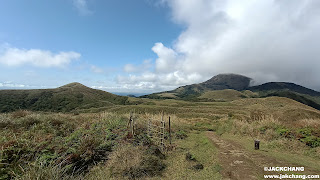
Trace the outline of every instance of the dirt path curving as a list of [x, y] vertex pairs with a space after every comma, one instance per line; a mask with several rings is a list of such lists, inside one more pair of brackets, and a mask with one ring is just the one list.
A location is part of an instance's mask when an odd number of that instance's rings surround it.
[[[265, 172], [263, 167], [300, 167], [299, 165], [285, 162], [281, 160], [275, 159], [277, 158], [267, 156], [262, 154], [258, 152], [251, 152], [247, 150], [239, 144], [230, 140], [226, 140], [217, 135], [213, 132], [208, 131], [206, 134], [209, 139], [215, 144], [218, 149], [219, 153], [219, 160], [222, 167], [221, 173], [224, 179], [237, 180], [248, 180], [263, 179], [263, 174], [285, 174], [285, 172]], [[314, 172], [305, 170], [307, 171], [301, 172], [304, 174], [319, 174], [319, 172]]]

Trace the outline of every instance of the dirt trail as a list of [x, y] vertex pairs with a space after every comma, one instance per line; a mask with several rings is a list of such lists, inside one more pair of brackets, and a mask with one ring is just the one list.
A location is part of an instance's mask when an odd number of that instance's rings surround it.
[[[302, 167], [300, 165], [285, 162], [259, 153], [260, 152], [251, 152], [247, 150], [237, 143], [230, 140], [225, 140], [218, 136], [213, 132], [207, 132], [207, 137], [215, 144], [218, 149], [219, 153], [219, 160], [222, 167], [222, 171], [221, 172], [224, 179], [237, 180], [242, 180], [247, 179], [245, 180], [256, 179], [263, 179], [263, 174], [285, 174], [285, 172], [265, 172], [263, 167]], [[319, 174], [319, 172], [314, 172], [306, 170], [302, 174]]]

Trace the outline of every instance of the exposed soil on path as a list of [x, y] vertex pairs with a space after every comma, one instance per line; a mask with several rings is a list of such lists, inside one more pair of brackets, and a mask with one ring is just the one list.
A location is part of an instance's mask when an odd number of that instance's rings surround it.
[[[263, 179], [263, 174], [286, 174], [286, 172], [268, 172], [264, 171], [264, 167], [302, 167], [298, 165], [286, 162], [279, 160], [275, 158], [264, 155], [258, 152], [251, 152], [247, 150], [238, 143], [230, 140], [226, 140], [217, 135], [213, 132], [208, 131], [206, 134], [209, 139], [215, 144], [218, 149], [219, 153], [219, 161], [222, 167], [221, 173], [224, 179], [237, 180], [244, 180]], [[305, 171], [299, 173], [306, 174], [319, 174], [319, 172], [308, 171], [305, 167]]]

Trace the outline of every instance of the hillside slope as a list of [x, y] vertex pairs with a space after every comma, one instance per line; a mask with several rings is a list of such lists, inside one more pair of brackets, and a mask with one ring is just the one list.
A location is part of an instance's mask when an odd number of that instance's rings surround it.
[[258, 97], [258, 95], [248, 90], [243, 91], [239, 91], [232, 89], [223, 89], [225, 90], [221, 90], [207, 91], [205, 92], [200, 96], [197, 98], [201, 100], [201, 101], [205, 100], [206, 101], [231, 101], [240, 99], [245, 98]]
[[24, 109], [38, 111], [43, 111], [66, 112], [71, 111], [77, 109], [86, 109], [96, 107], [101, 107], [105, 106], [125, 104], [128, 98], [127, 97], [119, 96], [100, 90], [93, 89], [85, 86], [79, 83], [72, 83], [53, 89], [46, 89], [24, 90], [0, 90], [0, 112], [8, 112], [13, 111], [19, 109]]
[[293, 83], [287, 82], [269, 82], [261, 85], [249, 87], [246, 89], [248, 89], [255, 92], [260, 92], [275, 91], [279, 91], [290, 90], [290, 91], [302, 94], [306, 94], [312, 96], [320, 96], [320, 92], [315, 91], [311, 89], [298, 85]]
[[292, 83], [286, 82], [270, 82], [261, 85], [250, 87], [248, 89], [259, 94], [259, 97], [269, 97], [271, 96], [286, 97], [302, 103], [312, 107], [316, 109], [320, 110], [320, 92], [318, 92], [308, 88]]
[[183, 99], [187, 100], [189, 99], [193, 99], [200, 96], [205, 92], [209, 91], [218, 90], [230, 89], [237, 90], [244, 90], [249, 87], [250, 82], [251, 80], [252, 79], [241, 75], [233, 74], [219, 74], [204, 82], [197, 84], [182, 86], [174, 90], [170, 91], [163, 92], [151, 94], [151, 95], [142, 96], [142, 97], [159, 99], [168, 98], [179, 99]]
[[252, 79], [241, 75], [231, 74], [220, 74], [202, 83], [183, 86], [171, 91], [156, 93], [144, 96], [142, 96], [146, 98], [159, 99], [177, 99], [193, 101], [230, 101], [238, 99], [247, 98], [266, 97], [275, 96], [282, 97], [286, 97], [320, 110], [320, 92], [315, 91], [311, 89], [293, 83], [287, 82], [269, 82], [261, 85], [249, 87], [250, 81]]

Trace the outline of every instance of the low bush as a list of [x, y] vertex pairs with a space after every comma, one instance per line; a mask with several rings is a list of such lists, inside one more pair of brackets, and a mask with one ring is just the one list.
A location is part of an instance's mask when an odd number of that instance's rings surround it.
[[175, 133], [175, 137], [178, 139], [184, 139], [188, 137], [186, 132], [184, 130], [180, 130], [176, 132]]
[[318, 137], [313, 136], [309, 136], [300, 140], [305, 143], [307, 143], [305, 144], [313, 148], [318, 147], [320, 146], [320, 138]]

